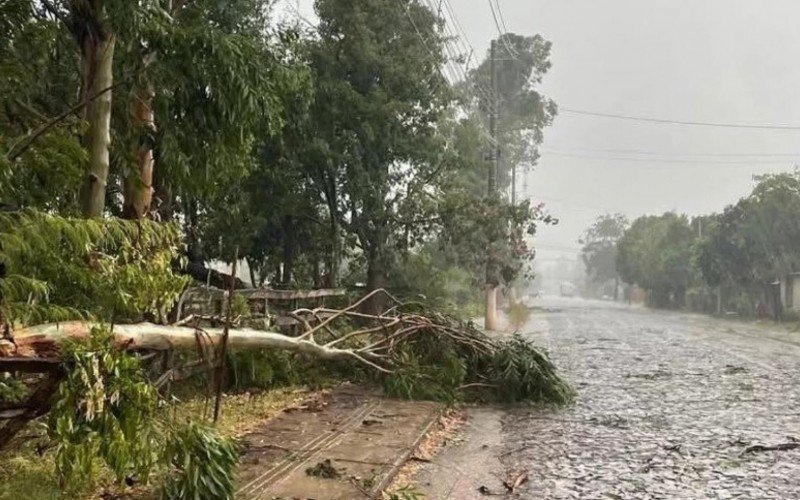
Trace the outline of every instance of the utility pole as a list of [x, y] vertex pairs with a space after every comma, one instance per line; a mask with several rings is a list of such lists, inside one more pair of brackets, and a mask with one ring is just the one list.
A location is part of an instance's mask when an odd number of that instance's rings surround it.
[[[490, 137], [487, 158], [488, 166], [488, 197], [490, 201], [496, 201], [497, 195], [497, 180], [499, 153], [497, 138], [497, 123], [498, 105], [495, 64], [496, 60], [496, 41], [492, 39], [490, 50], [490, 101], [489, 105], [490, 119]], [[490, 241], [487, 247], [486, 278], [486, 302], [484, 327], [488, 330], [498, 330], [497, 305], [497, 287], [496, 283], [497, 267], [493, 253], [493, 242]]]

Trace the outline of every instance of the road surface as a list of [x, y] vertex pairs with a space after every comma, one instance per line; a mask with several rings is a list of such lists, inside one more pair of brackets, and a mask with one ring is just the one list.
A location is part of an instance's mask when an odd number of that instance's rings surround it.
[[[548, 499], [800, 499], [800, 381], [800, 335], [743, 322], [725, 321], [697, 315], [652, 311], [577, 299], [542, 299], [524, 333], [549, 349], [553, 359], [579, 393], [576, 403], [566, 410], [521, 409], [503, 410], [471, 409], [463, 441], [448, 447], [418, 475], [418, 483], [431, 499], [491, 498], [487, 493], [513, 498]], [[529, 481], [510, 495], [500, 481], [526, 471]], [[764, 450], [759, 446], [781, 446], [780, 450]]]

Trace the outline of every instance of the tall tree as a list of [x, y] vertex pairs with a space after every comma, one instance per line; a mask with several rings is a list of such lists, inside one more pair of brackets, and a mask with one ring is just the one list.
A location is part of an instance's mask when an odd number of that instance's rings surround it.
[[516, 168], [533, 168], [539, 157], [539, 149], [544, 137], [544, 128], [551, 125], [557, 113], [557, 104], [542, 94], [538, 88], [552, 65], [550, 58], [552, 44], [539, 35], [525, 36], [506, 32], [495, 40], [495, 64], [494, 87], [496, 91], [492, 89], [491, 56], [487, 56], [473, 72], [465, 83], [470, 95], [478, 96], [477, 103], [484, 123], [489, 123], [489, 113], [496, 107], [492, 101], [496, 98], [499, 158], [498, 187], [503, 192], [509, 189]]
[[328, 200], [340, 225], [355, 236], [366, 260], [368, 290], [382, 287], [387, 267], [392, 265], [391, 242], [401, 228], [407, 226], [416, 211], [415, 197], [424, 196], [426, 179], [437, 169], [440, 141], [436, 125], [451, 96], [439, 70], [444, 61], [442, 38], [436, 29], [440, 20], [417, 0], [367, 0], [359, 2], [342, 2], [334, 0], [318, 0], [315, 5], [320, 21], [318, 42], [311, 52], [311, 59], [318, 83], [313, 114], [321, 123], [318, 136], [333, 153], [334, 163], [320, 166], [329, 168], [322, 178], [331, 185]]

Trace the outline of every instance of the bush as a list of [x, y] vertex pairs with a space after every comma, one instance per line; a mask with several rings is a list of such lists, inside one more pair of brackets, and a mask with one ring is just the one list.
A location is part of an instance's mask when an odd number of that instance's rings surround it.
[[169, 472], [162, 486], [161, 498], [165, 500], [185, 499], [204, 500], [226, 500], [234, 498], [234, 472], [238, 458], [236, 447], [232, 440], [221, 437], [215, 428], [195, 423], [190, 423], [175, 430], [170, 437], [166, 446], [165, 458], [169, 466]]
[[69, 368], [65, 379], [59, 386], [57, 400], [50, 413], [48, 424], [49, 437], [56, 446], [55, 461], [56, 474], [62, 487], [69, 491], [77, 492], [93, 487], [100, 463], [106, 464], [120, 483], [129, 475], [136, 475], [142, 482], [147, 480], [158, 459], [158, 435], [155, 418], [157, 394], [154, 388], [143, 376], [138, 359], [116, 348], [110, 330], [104, 326], [93, 329], [89, 339], [82, 341], [67, 340], [62, 346], [62, 358]]

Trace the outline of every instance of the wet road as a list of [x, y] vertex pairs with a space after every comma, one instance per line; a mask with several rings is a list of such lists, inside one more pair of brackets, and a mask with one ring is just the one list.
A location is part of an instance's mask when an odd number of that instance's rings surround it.
[[[475, 410], [463, 444], [446, 449], [424, 478], [430, 498], [487, 498], [477, 488], [496, 493], [503, 492], [499, 479], [526, 470], [530, 481], [509, 497], [539, 499], [729, 499], [800, 499], [800, 437], [800, 336], [750, 323], [717, 320], [703, 316], [642, 310], [583, 300], [554, 299], [541, 301], [525, 333], [550, 350], [552, 358], [580, 393], [573, 407], [558, 411], [521, 409], [508, 411]], [[757, 447], [777, 445], [795, 449], [768, 451]], [[458, 447], [472, 447], [472, 453], [461, 453]]]

